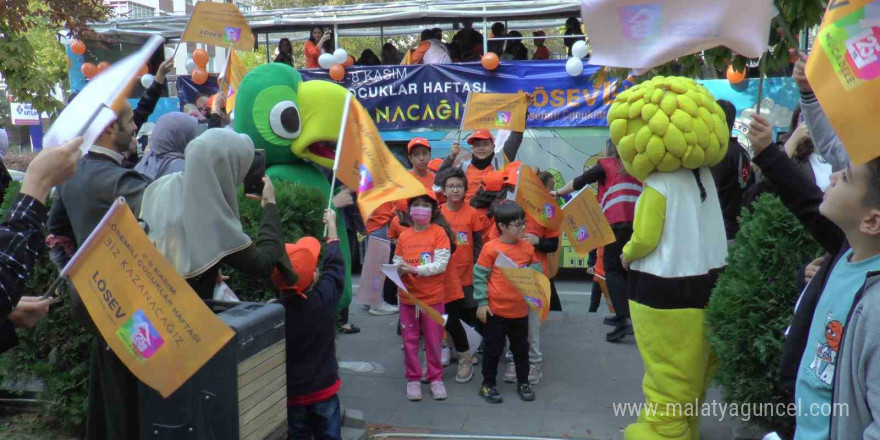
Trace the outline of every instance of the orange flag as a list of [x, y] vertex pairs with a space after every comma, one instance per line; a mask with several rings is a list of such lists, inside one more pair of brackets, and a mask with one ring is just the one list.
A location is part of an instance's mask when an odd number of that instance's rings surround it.
[[515, 191], [515, 200], [525, 211], [529, 215], [542, 225], [554, 230], [558, 230], [562, 222], [562, 216], [561, 211], [555, 198], [550, 195], [549, 191], [544, 185], [535, 172], [527, 165], [522, 165], [519, 170], [519, 174]]
[[387, 202], [410, 198], [426, 194], [424, 186], [410, 174], [385, 145], [369, 114], [358, 101], [349, 94], [346, 99], [345, 109], [334, 167], [337, 179], [350, 188], [357, 188], [357, 202], [365, 222], [377, 207]]
[[854, 164], [862, 164], [880, 156], [880, 149], [877, 145], [873, 128], [876, 113], [880, 113], [880, 19], [880, 6], [870, 0], [830, 0], [819, 33], [812, 48], [806, 68], [807, 77], [822, 107]]
[[481, 128], [516, 131], [521, 132], [525, 130], [526, 122], [526, 115], [530, 100], [525, 92], [511, 94], [495, 93], [471, 93], [468, 97], [464, 116], [462, 120], [461, 130], [473, 130]]
[[231, 113], [235, 107], [235, 103], [236, 93], [244, 77], [247, 73], [247, 68], [233, 48], [229, 53], [226, 65], [219, 79], [220, 79], [227, 89], [225, 92], [227, 97], [226, 106], [227, 113]]
[[75, 285], [92, 319], [110, 348], [137, 378], [166, 397], [173, 393], [234, 337], [234, 331], [214, 314], [154, 246], [123, 199], [118, 199], [61, 273]]
[[589, 190], [582, 191], [562, 208], [562, 230], [567, 236], [574, 251], [580, 255], [585, 256], [594, 249], [615, 242], [615, 237], [608, 221], [599, 205], [595, 195]]

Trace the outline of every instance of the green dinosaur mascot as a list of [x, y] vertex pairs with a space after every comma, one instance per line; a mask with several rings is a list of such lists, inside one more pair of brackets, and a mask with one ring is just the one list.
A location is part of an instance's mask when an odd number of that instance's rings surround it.
[[[249, 135], [253, 141], [255, 148], [266, 150], [268, 167], [266, 174], [274, 178], [319, 188], [326, 198], [330, 198], [330, 185], [327, 178], [318, 167], [332, 168], [336, 151], [326, 145], [335, 145], [339, 132], [347, 90], [339, 85], [325, 81], [314, 81], [304, 82], [298, 71], [280, 62], [258, 66], [246, 75], [236, 93], [234, 120], [235, 131]], [[350, 305], [352, 296], [351, 265], [348, 239], [346, 234], [340, 234], [340, 243], [346, 266], [346, 281], [342, 299], [339, 305], [340, 310]], [[337, 216], [338, 231], [345, 231], [344, 218]]]
[[643, 409], [637, 421], [625, 430], [625, 440], [699, 440], [700, 405], [717, 364], [706, 337], [705, 308], [719, 271], [725, 265], [727, 246], [720, 204], [710, 168], [724, 158], [730, 134], [724, 113], [707, 89], [690, 79], [657, 76], [618, 95], [608, 114], [611, 137], [628, 172], [645, 184], [636, 206], [632, 240], [623, 247], [623, 263], [629, 270], [627, 290], [634, 332], [645, 370], [643, 385], [648, 411]]

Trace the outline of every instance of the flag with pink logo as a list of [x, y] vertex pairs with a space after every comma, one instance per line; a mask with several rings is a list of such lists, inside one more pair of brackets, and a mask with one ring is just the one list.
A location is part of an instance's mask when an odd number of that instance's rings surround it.
[[337, 179], [349, 188], [357, 189], [357, 202], [362, 216], [365, 222], [375, 209], [386, 202], [412, 198], [426, 193], [424, 186], [410, 174], [387, 147], [369, 114], [358, 101], [348, 94], [344, 108], [345, 108], [334, 167]]
[[748, 58], [759, 58], [768, 48], [770, 24], [773, 17], [772, 0], [657, 0], [653, 1], [637, 0], [582, 0], [583, 19], [592, 49], [590, 64], [646, 70], [666, 63], [681, 57], [719, 46], [726, 46], [735, 52]]

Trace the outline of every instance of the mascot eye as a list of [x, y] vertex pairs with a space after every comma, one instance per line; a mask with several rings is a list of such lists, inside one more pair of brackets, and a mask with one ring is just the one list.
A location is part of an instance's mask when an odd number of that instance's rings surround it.
[[283, 101], [276, 104], [272, 109], [269, 116], [269, 120], [272, 131], [279, 136], [286, 139], [295, 139], [301, 134], [301, 122], [300, 113], [296, 105], [290, 101]]

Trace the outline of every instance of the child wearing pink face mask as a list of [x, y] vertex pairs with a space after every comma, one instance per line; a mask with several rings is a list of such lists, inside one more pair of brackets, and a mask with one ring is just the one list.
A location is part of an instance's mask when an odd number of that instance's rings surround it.
[[[441, 213], [436, 200], [432, 195], [422, 195], [409, 200], [408, 211], [403, 222], [412, 226], [401, 231], [393, 260], [398, 265], [398, 272], [409, 294], [441, 314], [444, 314], [445, 291], [444, 284], [446, 268], [452, 252], [449, 228]], [[406, 391], [408, 400], [417, 401], [422, 399], [421, 385], [422, 371], [418, 353], [420, 333], [424, 336], [427, 367], [426, 379], [430, 386], [433, 398], [437, 400], [446, 399], [447, 393], [442, 379], [441, 344], [444, 328], [416, 306], [407, 294], [399, 291], [401, 333], [403, 338], [407, 385]]]

